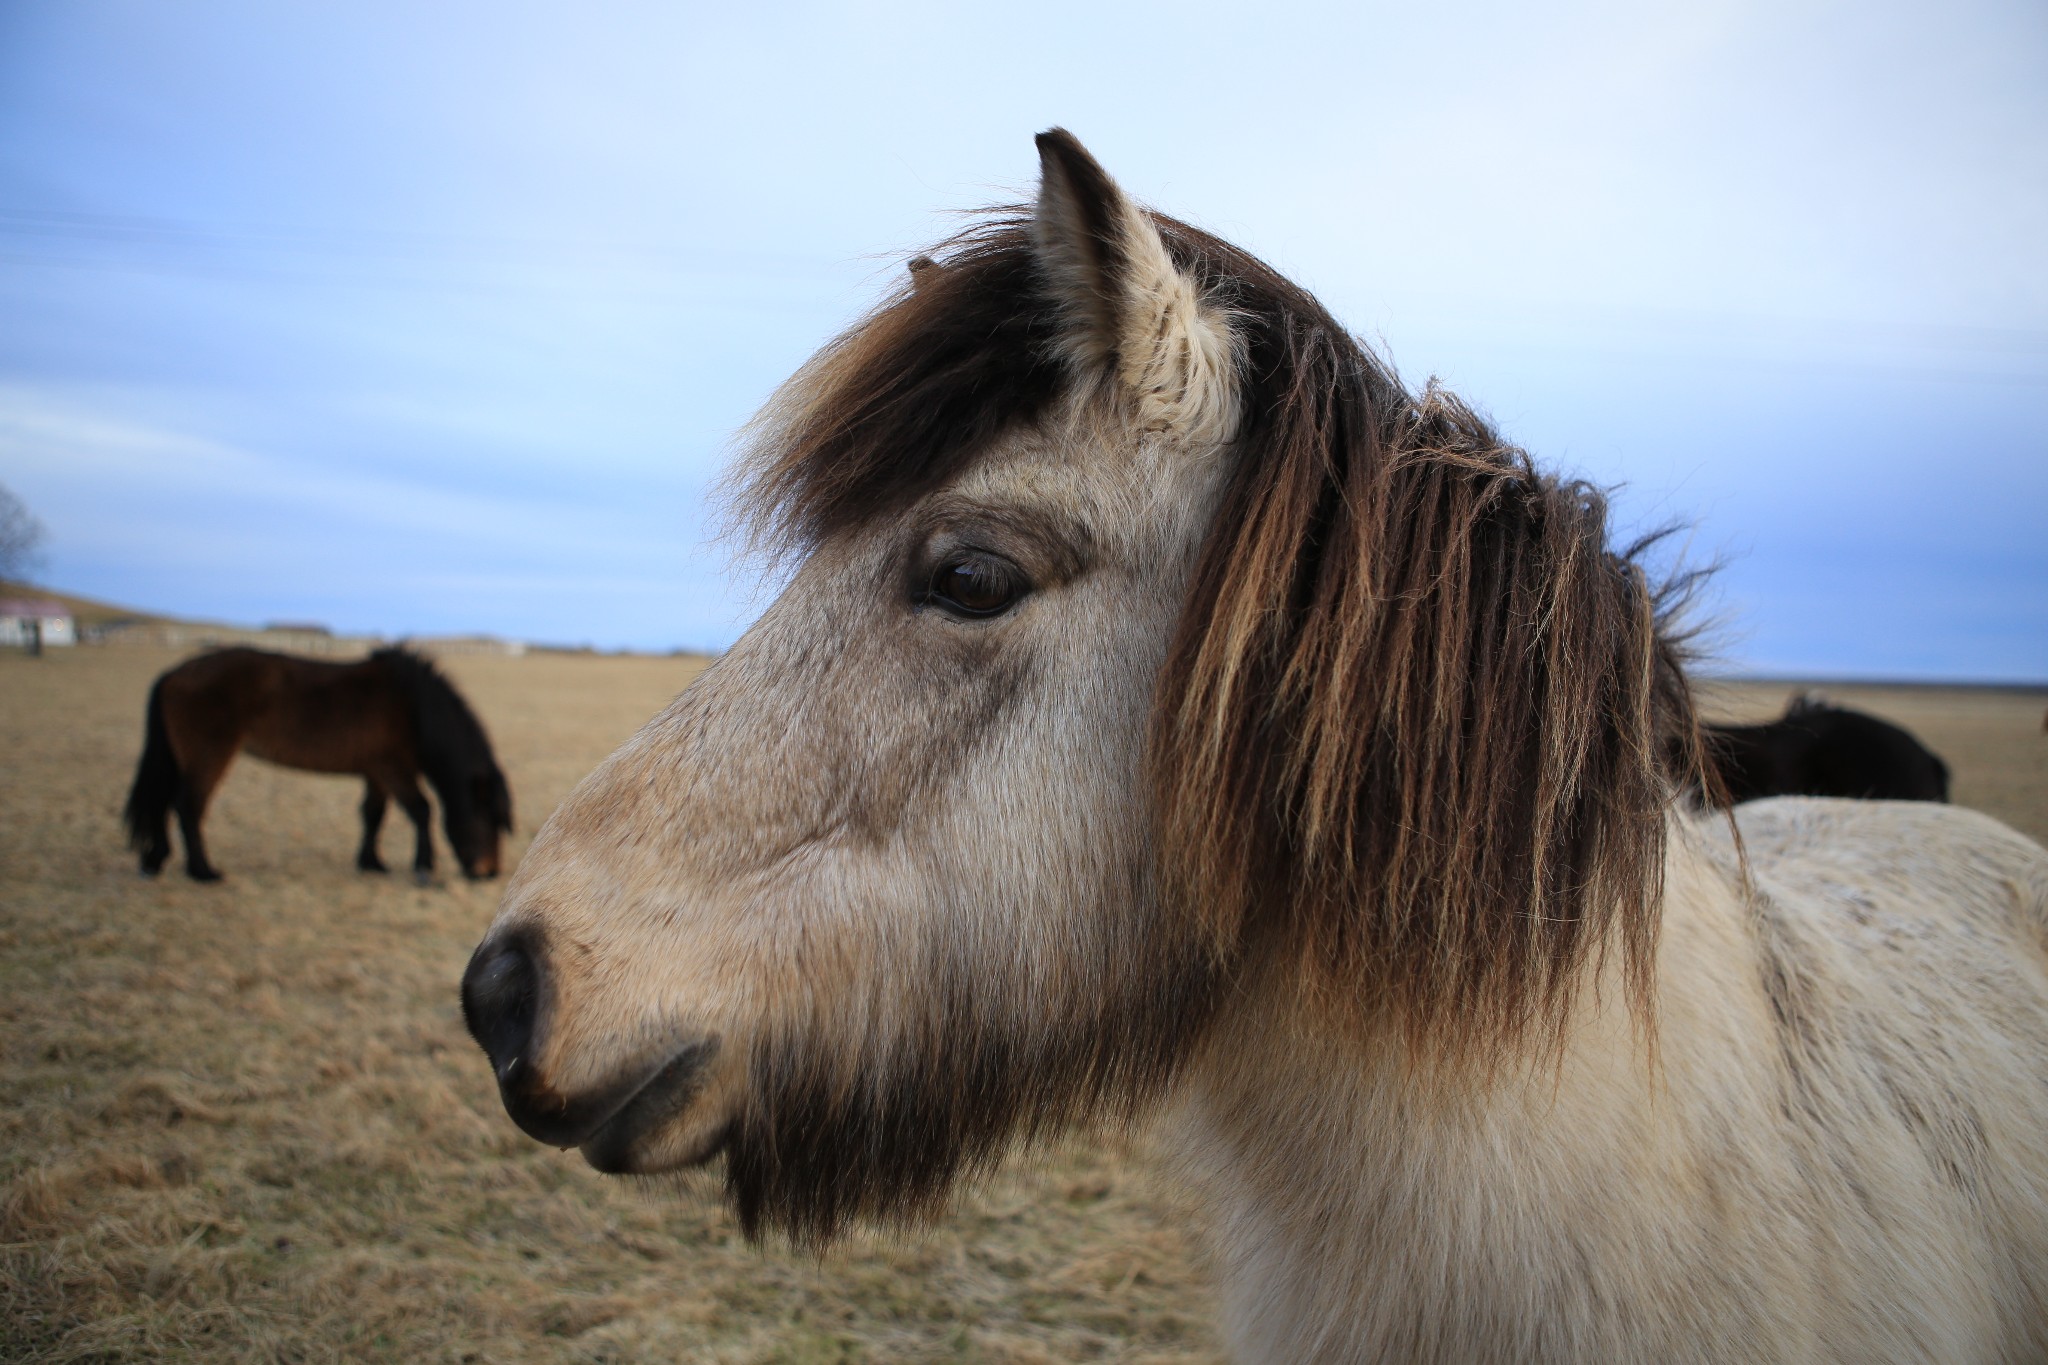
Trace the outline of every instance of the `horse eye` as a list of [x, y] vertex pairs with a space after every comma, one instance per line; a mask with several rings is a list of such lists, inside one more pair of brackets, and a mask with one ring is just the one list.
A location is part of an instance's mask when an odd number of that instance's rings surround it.
[[959, 616], [977, 618], [995, 616], [1008, 610], [1022, 596], [1026, 586], [1016, 569], [1004, 561], [986, 555], [959, 555], [944, 561], [935, 569], [926, 590], [925, 601]]

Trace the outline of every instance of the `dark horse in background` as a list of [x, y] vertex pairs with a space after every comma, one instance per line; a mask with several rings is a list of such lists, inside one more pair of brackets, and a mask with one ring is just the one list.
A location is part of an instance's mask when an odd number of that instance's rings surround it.
[[1905, 729], [1873, 716], [1800, 694], [1778, 720], [1754, 725], [1704, 724], [1706, 746], [1731, 804], [1779, 794], [1946, 802], [1949, 798], [1949, 769], [1945, 762]]
[[423, 774], [440, 799], [446, 836], [465, 875], [475, 880], [498, 874], [500, 833], [511, 830], [511, 795], [480, 722], [452, 686], [426, 659], [401, 648], [380, 649], [361, 661], [342, 663], [312, 660], [245, 648], [229, 648], [196, 657], [158, 677], [147, 707], [145, 746], [126, 808], [125, 821], [144, 874], [157, 874], [171, 854], [167, 815], [175, 809], [186, 851], [186, 872], [197, 881], [220, 878], [205, 851], [200, 826], [210, 797], [239, 750], [290, 768], [365, 778], [358, 869], [385, 872], [376, 844], [388, 801], [395, 800], [416, 827], [415, 876], [426, 881], [434, 868], [430, 807], [418, 781]]

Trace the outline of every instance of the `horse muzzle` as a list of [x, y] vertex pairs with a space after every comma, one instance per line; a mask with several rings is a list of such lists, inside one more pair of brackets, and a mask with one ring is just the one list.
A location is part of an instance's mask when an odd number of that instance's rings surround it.
[[725, 1141], [723, 1125], [706, 1132], [670, 1132], [700, 1094], [722, 1043], [715, 1034], [684, 1041], [655, 1063], [626, 1072], [610, 1083], [578, 1093], [565, 1093], [552, 1085], [534, 1059], [546, 1020], [548, 993], [543, 954], [536, 934], [517, 929], [485, 940], [474, 953], [461, 983], [466, 1025], [491, 1062], [503, 1105], [514, 1123], [534, 1139], [561, 1148], [579, 1147], [590, 1165], [605, 1173], [643, 1172], [699, 1163], [715, 1155]]

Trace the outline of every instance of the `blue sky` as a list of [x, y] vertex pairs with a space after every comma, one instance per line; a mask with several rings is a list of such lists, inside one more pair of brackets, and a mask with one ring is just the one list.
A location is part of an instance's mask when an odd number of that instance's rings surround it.
[[2048, 10], [2037, 4], [1760, 3], [1238, 7], [813, 5], [777, 7], [6, 0], [0, 34], [0, 474], [51, 526], [50, 583], [151, 609], [237, 621], [307, 618], [384, 633], [484, 630], [541, 640], [659, 648], [728, 643], [759, 604], [711, 534], [705, 499], [739, 427], [774, 385], [968, 208], [1029, 192], [1035, 130], [1072, 127], [1135, 195], [1252, 248], [1309, 286], [1416, 381], [1437, 373], [1548, 464], [1615, 486], [1625, 524], [1688, 521], [1693, 556], [1727, 560], [1714, 595], [1724, 667], [1791, 675], [2048, 679]]

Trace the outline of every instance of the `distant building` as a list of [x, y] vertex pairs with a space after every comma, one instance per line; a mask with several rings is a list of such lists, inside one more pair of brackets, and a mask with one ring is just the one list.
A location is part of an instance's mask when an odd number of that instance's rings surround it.
[[45, 646], [69, 646], [77, 643], [76, 625], [71, 612], [60, 603], [45, 599], [0, 599], [0, 645], [31, 646], [39, 643]]
[[421, 648], [431, 655], [448, 655], [493, 654], [519, 658], [528, 651], [526, 642], [487, 635], [466, 636], [442, 636], [408, 637], [403, 643]]

